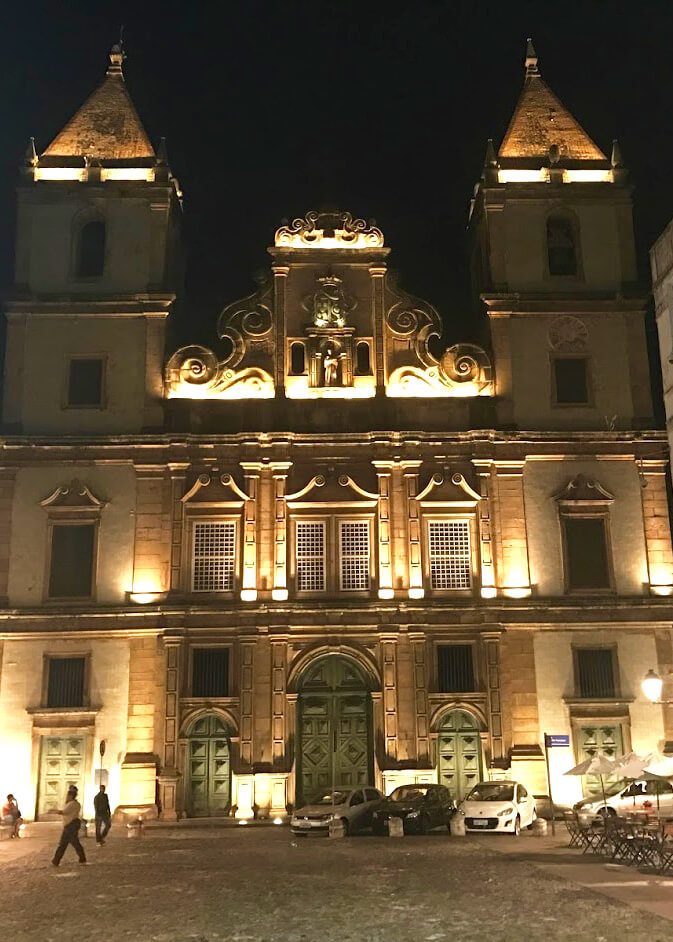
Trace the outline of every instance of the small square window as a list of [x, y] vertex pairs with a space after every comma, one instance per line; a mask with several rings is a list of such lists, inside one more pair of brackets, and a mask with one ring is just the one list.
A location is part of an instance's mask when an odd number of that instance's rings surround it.
[[553, 360], [554, 395], [556, 404], [563, 405], [585, 405], [589, 403], [589, 394], [587, 360], [583, 357], [562, 357]]
[[92, 594], [95, 524], [69, 525], [59, 523], [52, 526], [51, 543], [49, 589], [49, 598], [88, 598]]
[[193, 526], [192, 590], [196, 592], [206, 592], [210, 591], [231, 592], [234, 588], [236, 553], [236, 525], [234, 521], [228, 522], [197, 522]]
[[71, 407], [100, 407], [103, 403], [103, 358], [80, 358], [70, 358], [68, 370], [68, 387], [67, 404]]
[[48, 659], [47, 692], [47, 708], [75, 708], [84, 706], [85, 657], [56, 657]]
[[451, 644], [438, 646], [438, 681], [439, 693], [473, 692], [475, 688], [473, 662], [473, 652], [472, 645]]
[[326, 538], [324, 521], [303, 521], [296, 524], [296, 545], [295, 549], [296, 563], [296, 589], [301, 592], [326, 591]]
[[435, 590], [463, 590], [471, 588], [472, 581], [471, 568], [470, 523], [466, 520], [446, 520], [442, 521], [429, 521], [428, 528], [429, 565], [431, 588]]

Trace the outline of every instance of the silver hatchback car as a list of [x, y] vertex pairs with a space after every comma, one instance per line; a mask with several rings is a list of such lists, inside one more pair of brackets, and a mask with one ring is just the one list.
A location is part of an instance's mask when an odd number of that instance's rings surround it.
[[311, 833], [328, 833], [329, 823], [332, 818], [339, 819], [343, 822], [346, 835], [370, 827], [372, 823], [372, 815], [383, 799], [383, 795], [375, 788], [370, 787], [352, 789], [328, 790], [323, 793], [313, 802], [297, 809], [291, 819], [291, 829], [296, 836], [305, 836]]

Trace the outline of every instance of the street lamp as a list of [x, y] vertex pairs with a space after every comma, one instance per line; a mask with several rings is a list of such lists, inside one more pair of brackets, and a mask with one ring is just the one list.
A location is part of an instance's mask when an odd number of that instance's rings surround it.
[[642, 690], [647, 699], [654, 703], [662, 703], [661, 697], [663, 686], [663, 680], [654, 670], [650, 669], [643, 678], [641, 685]]

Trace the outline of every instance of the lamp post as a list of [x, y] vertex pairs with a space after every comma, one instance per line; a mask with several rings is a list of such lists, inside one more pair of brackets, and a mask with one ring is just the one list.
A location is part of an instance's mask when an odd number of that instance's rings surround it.
[[654, 704], [672, 704], [673, 700], [667, 699], [661, 699], [663, 687], [663, 681], [660, 675], [655, 671], [650, 669], [645, 675], [641, 683], [641, 688], [644, 694], [649, 701]]

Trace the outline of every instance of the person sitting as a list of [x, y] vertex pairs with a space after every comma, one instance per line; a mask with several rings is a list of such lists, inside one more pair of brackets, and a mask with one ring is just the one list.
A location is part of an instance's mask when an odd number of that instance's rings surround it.
[[2, 809], [2, 824], [12, 826], [11, 838], [18, 838], [20, 833], [20, 828], [23, 822], [17, 802], [13, 794], [9, 793], [5, 804]]

